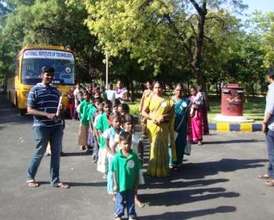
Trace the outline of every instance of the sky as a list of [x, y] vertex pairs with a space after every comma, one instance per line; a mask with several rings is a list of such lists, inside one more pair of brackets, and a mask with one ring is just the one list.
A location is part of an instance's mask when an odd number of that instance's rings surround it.
[[247, 9], [247, 13], [251, 13], [255, 11], [255, 10], [259, 10], [263, 12], [273, 11], [274, 13], [274, 0], [244, 0], [242, 1], [250, 7]]

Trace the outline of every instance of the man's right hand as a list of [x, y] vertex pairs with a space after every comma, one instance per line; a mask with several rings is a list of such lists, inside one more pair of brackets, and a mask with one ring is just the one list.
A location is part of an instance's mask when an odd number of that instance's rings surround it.
[[265, 133], [266, 134], [268, 130], [268, 128], [266, 123], [262, 123], [262, 129], [263, 133]]

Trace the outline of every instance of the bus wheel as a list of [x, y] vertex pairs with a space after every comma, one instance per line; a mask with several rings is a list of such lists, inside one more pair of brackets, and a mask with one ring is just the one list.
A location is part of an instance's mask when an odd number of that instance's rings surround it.
[[26, 109], [19, 109], [20, 115], [22, 116], [26, 115]]

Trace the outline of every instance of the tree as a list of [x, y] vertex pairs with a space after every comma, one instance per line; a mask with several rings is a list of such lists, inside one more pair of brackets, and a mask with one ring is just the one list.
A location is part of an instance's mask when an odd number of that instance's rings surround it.
[[[207, 40], [205, 33], [205, 25], [208, 19], [219, 19], [215, 17], [207, 17], [208, 13], [208, 7], [215, 10], [227, 1], [199, 1], [191, 0], [187, 1], [169, 0], [165, 1], [159, 0], [152, 1], [138, 0], [131, 1], [121, 0], [111, 0], [93, 1], [85, 0], [84, 3], [88, 11], [89, 16], [87, 19], [87, 24], [91, 32], [97, 36], [102, 50], [107, 52], [113, 56], [118, 56], [125, 51], [129, 52], [131, 57], [135, 59], [140, 63], [144, 65], [153, 65], [156, 74], [161, 72], [161, 67], [166, 66], [173, 59], [180, 62], [175, 64], [176, 69], [182, 66], [186, 69], [191, 69], [197, 80], [201, 85], [205, 85], [203, 65], [203, 52], [205, 39]], [[242, 6], [242, 1], [232, 1], [233, 5]]]
[[270, 12], [266, 14], [263, 14], [259, 12], [255, 12], [252, 19], [254, 24], [257, 29], [257, 34], [260, 36], [262, 48], [265, 52], [265, 59], [264, 63], [266, 67], [273, 67], [274, 65], [274, 12]]

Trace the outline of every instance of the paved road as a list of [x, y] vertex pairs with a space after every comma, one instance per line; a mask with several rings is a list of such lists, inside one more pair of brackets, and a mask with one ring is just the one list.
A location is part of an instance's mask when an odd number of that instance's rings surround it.
[[[261, 133], [239, 133], [215, 134], [205, 137], [206, 144], [202, 146], [193, 146], [192, 155], [185, 162], [184, 168], [181, 172], [172, 174], [170, 178], [162, 179], [146, 178], [146, 185], [140, 190], [141, 198], [149, 204], [144, 208], [137, 210], [141, 220], [177, 220], [188, 219], [233, 220], [243, 219], [247, 220], [268, 219], [274, 219], [274, 188], [265, 186], [262, 181], [256, 179], [257, 174], [264, 172], [266, 163], [264, 138]], [[63, 190], [50, 187], [48, 183], [49, 175], [49, 157], [44, 158], [39, 169], [37, 179], [44, 183], [37, 189], [30, 189], [25, 186], [25, 171], [33, 150], [32, 129], [32, 117], [20, 117], [0, 96], [0, 145], [1, 149], [0, 158], [0, 220], [54, 220], [58, 219], [75, 220], [105, 220], [112, 219], [113, 204], [106, 192], [105, 182], [99, 173], [95, 171], [95, 166], [92, 162], [90, 156], [80, 152], [76, 143], [78, 123], [74, 121], [67, 121], [64, 139], [64, 150], [67, 154], [61, 161], [61, 178], [72, 185], [71, 189]]]

